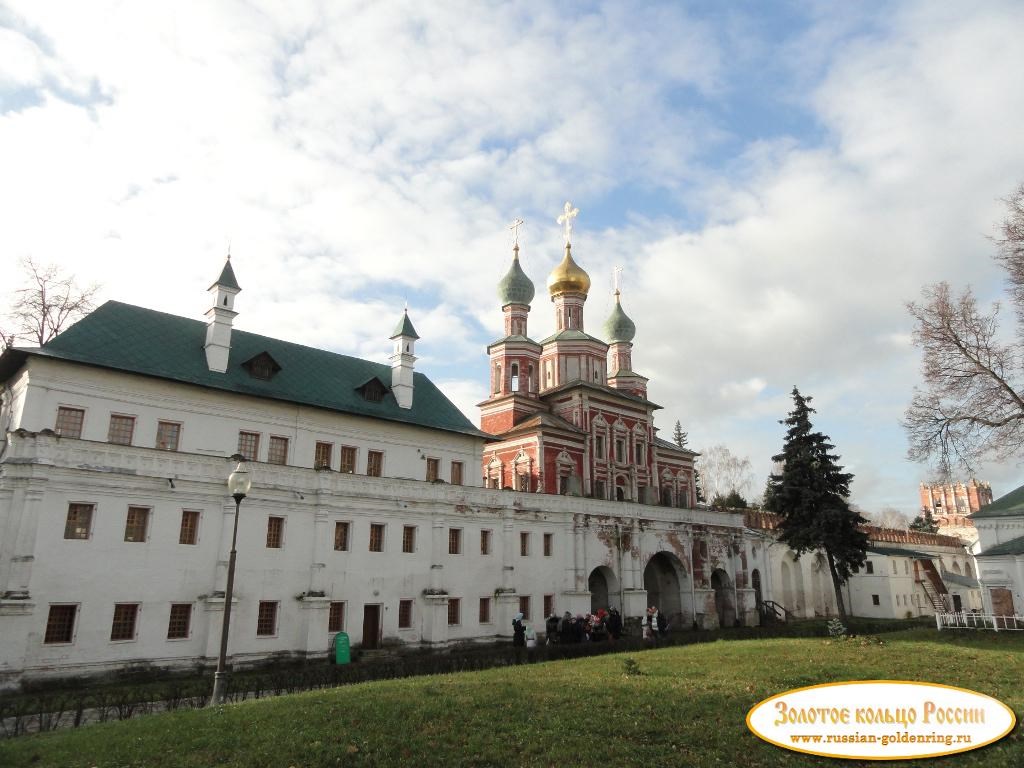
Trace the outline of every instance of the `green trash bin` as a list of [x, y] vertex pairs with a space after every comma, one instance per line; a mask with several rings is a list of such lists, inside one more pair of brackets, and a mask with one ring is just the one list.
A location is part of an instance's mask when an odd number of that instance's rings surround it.
[[348, 634], [344, 632], [338, 632], [334, 638], [334, 659], [336, 664], [347, 664], [351, 662], [350, 640]]

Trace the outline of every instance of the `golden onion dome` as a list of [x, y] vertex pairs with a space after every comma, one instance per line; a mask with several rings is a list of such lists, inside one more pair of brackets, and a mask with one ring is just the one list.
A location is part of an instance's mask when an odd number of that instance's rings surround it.
[[567, 243], [565, 249], [565, 254], [563, 259], [548, 276], [547, 285], [549, 292], [552, 296], [569, 292], [587, 294], [592, 284], [588, 274], [576, 264], [571, 255], [571, 245]]

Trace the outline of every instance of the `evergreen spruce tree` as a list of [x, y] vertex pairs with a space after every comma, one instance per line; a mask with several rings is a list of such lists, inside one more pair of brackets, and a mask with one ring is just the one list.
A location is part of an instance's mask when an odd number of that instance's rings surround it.
[[694, 466], [694, 474], [693, 472], [696, 495], [696, 501], [699, 503], [705, 503], [706, 501], [703, 488], [703, 484], [699, 470]]
[[809, 551], [822, 550], [826, 554], [840, 616], [845, 622], [846, 614], [841, 588], [855, 570], [864, 564], [868, 535], [859, 527], [867, 521], [848, 505], [849, 486], [854, 475], [843, 472], [827, 435], [813, 431], [810, 414], [816, 412], [809, 405], [811, 397], [804, 398], [795, 386], [792, 392], [794, 407], [786, 420], [780, 422], [788, 427], [782, 453], [772, 457], [774, 462], [781, 463], [780, 473], [771, 475], [765, 497], [765, 509], [781, 516], [780, 537], [798, 556]]
[[677, 420], [674, 427], [673, 434], [673, 440], [678, 447], [685, 448], [687, 443], [688, 433], [683, 431], [681, 427], [681, 422]]
[[934, 519], [930, 508], [925, 507], [922, 511], [922, 514], [918, 516], [910, 523], [909, 528], [911, 530], [928, 533], [938, 533], [938, 526]]

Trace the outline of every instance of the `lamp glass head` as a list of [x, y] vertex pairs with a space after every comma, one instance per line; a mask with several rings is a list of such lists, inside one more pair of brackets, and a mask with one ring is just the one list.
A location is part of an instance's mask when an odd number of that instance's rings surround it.
[[229, 475], [228, 484], [229, 494], [233, 496], [247, 496], [251, 488], [251, 480], [245, 464], [245, 462], [239, 462], [235, 470]]

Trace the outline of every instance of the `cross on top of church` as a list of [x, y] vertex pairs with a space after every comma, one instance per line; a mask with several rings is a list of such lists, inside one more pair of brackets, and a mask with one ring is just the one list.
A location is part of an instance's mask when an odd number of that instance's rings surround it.
[[615, 294], [618, 294], [620, 291], [620, 279], [623, 268], [620, 266], [613, 266], [613, 285]]
[[579, 213], [579, 208], [573, 208], [571, 202], [567, 201], [564, 206], [564, 213], [557, 218], [557, 223], [564, 226], [564, 233], [566, 244], [570, 244], [573, 226], [572, 221]]
[[513, 231], [514, 239], [514, 246], [518, 248], [518, 230], [520, 226], [524, 225], [525, 221], [520, 218], [515, 218], [512, 223], [508, 228]]

